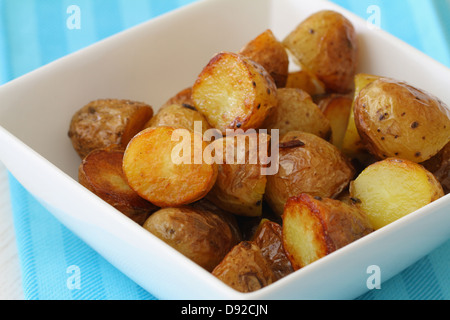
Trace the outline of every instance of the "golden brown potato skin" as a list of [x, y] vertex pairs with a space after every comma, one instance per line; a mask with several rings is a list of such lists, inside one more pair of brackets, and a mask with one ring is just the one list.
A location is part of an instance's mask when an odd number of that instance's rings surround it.
[[265, 199], [272, 209], [279, 215], [282, 215], [284, 206], [288, 198], [304, 193], [309, 193], [314, 196], [319, 196], [325, 198], [333, 198], [340, 194], [348, 185], [350, 181], [354, 176], [354, 169], [348, 160], [335, 146], [315, 135], [307, 133], [293, 131], [280, 138], [279, 161], [279, 170], [277, 174], [267, 177], [267, 181]]
[[153, 115], [153, 111], [152, 107], [144, 103], [127, 100], [107, 99], [103, 99], [90, 102], [74, 114], [71, 121], [68, 134], [77, 153], [83, 158], [90, 152], [96, 149], [101, 149], [114, 144], [120, 145], [125, 148], [127, 144], [135, 134], [142, 130], [145, 124]]
[[164, 208], [157, 211], [150, 216], [142, 226], [147, 230], [190, 259], [209, 271], [212, 271], [221, 261], [230, 250], [238, 243], [234, 233], [227, 222], [220, 216], [211, 211], [198, 207], [194, 208], [190, 206], [183, 206], [174, 208]]
[[397, 157], [420, 163], [429, 159], [440, 151], [450, 140], [450, 112], [440, 100], [406, 83], [386, 78], [381, 78], [371, 83], [360, 91], [354, 106], [354, 116], [357, 129], [369, 152], [379, 159], [385, 159], [391, 157]]
[[261, 65], [273, 78], [277, 87], [280, 88], [285, 87], [289, 71], [289, 58], [286, 50], [282, 44], [274, 35], [272, 31], [268, 29], [251, 41], [243, 48], [240, 50], [239, 54], [243, 55]]
[[168, 100], [166, 102], [160, 109], [165, 108], [163, 107], [169, 106], [174, 104], [183, 105], [193, 106], [194, 104], [192, 98], [192, 87], [188, 87], [178, 92], [172, 97]]
[[314, 134], [328, 141], [332, 134], [330, 122], [325, 116], [318, 106], [314, 103], [310, 95], [306, 92], [302, 90], [294, 88], [282, 88], [278, 90], [278, 105], [267, 118], [262, 127], [269, 130], [274, 129], [278, 129], [281, 136], [291, 131], [301, 131]]
[[156, 206], [142, 198], [129, 187], [122, 170], [123, 151], [118, 149], [108, 148], [95, 150], [88, 154], [83, 160], [79, 167], [78, 180], [82, 185], [137, 223], [142, 225], [151, 213], [158, 209]]
[[234, 289], [244, 293], [253, 292], [269, 285], [275, 281], [275, 277], [268, 263], [264, 257], [260, 249], [255, 243], [244, 241], [237, 245], [227, 254], [223, 260], [212, 272], [213, 275]]
[[[262, 215], [262, 203], [266, 185], [267, 177], [262, 173], [264, 166], [257, 158], [254, 162], [249, 158], [261, 149], [252, 150], [252, 144], [249, 139], [256, 141], [255, 147], [259, 145], [263, 138], [268, 148], [270, 138], [268, 135], [262, 138], [256, 133], [239, 135], [229, 136], [211, 142], [213, 146], [219, 144], [223, 146], [223, 163], [218, 165], [218, 175], [214, 186], [206, 197], [212, 202], [224, 210], [240, 216], [258, 217]], [[228, 149], [236, 156], [238, 152], [240, 144], [239, 140], [243, 141], [244, 150], [243, 154], [246, 160], [239, 163], [235, 157], [231, 163], [227, 162]]]
[[287, 256], [283, 246], [282, 230], [282, 226], [275, 222], [265, 219], [263, 219], [253, 237], [252, 241], [260, 248], [263, 255], [266, 259], [271, 267], [275, 277], [275, 280], [278, 280], [293, 272], [293, 268], [290, 261]]
[[347, 204], [338, 200], [316, 197], [306, 194], [300, 194], [299, 196], [290, 198], [287, 202], [283, 215], [283, 242], [285, 250], [295, 271], [367, 235], [374, 231], [366, 215], [356, 207]]
[[314, 96], [326, 94], [326, 89], [324, 84], [314, 75], [312, 73], [305, 70], [298, 71], [289, 72], [285, 88], [295, 88], [300, 89], [307, 92], [309, 95]]
[[436, 178], [441, 184], [443, 188], [445, 194], [450, 193], [450, 141], [439, 153], [427, 161], [422, 164], [427, 170], [434, 174]]
[[185, 104], [172, 104], [166, 106], [162, 108], [149, 120], [145, 126], [145, 128], [151, 127], [162, 126], [170, 126], [180, 128], [185, 128], [189, 130], [195, 131], [195, 121], [202, 125], [200, 126], [198, 132], [203, 135], [205, 131], [211, 128], [209, 124], [206, 120], [204, 116], [196, 110], [193, 106]]
[[328, 91], [339, 93], [349, 93], [353, 87], [353, 79], [357, 69], [359, 48], [357, 34], [351, 22], [338, 12], [327, 10], [323, 10], [312, 15], [298, 25], [282, 42], [297, 60], [301, 67], [315, 74], [325, 85]]

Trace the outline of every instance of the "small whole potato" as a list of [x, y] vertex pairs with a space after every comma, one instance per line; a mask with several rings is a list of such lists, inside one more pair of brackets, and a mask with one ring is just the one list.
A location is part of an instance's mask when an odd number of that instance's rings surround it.
[[352, 91], [353, 85], [353, 79], [357, 69], [359, 49], [357, 34], [354, 27], [350, 21], [341, 14], [337, 12], [329, 10], [323, 10], [312, 15], [300, 23], [297, 28], [290, 33], [283, 41], [284, 45], [295, 58], [298, 64], [303, 68], [316, 75], [319, 80], [323, 82], [328, 91], [339, 93], [348, 93]]
[[212, 271], [222, 260], [225, 255], [239, 242], [230, 226], [221, 216], [203, 207], [179, 206], [181, 207], [167, 208], [161, 209], [152, 214], [145, 222], [143, 228], [150, 232], [187, 257], [209, 271]]
[[361, 138], [369, 152], [381, 160], [391, 157], [397, 157], [420, 163], [429, 159], [440, 151], [450, 140], [450, 112], [440, 100], [423, 91], [403, 82], [386, 78], [381, 78], [371, 83], [360, 91], [354, 105], [354, 116], [357, 129]]
[[315, 135], [308, 133], [294, 131], [282, 136], [280, 140], [279, 155], [279, 169], [278, 173], [267, 177], [267, 181], [265, 199], [275, 213], [282, 215], [286, 201], [291, 197], [304, 193], [325, 198], [333, 198], [339, 195], [348, 185], [351, 180], [354, 176], [355, 170], [348, 160], [334, 145]]
[[77, 153], [83, 158], [90, 152], [96, 149], [101, 149], [113, 145], [119, 145], [123, 148], [125, 148], [134, 135], [141, 131], [146, 123], [153, 115], [153, 111], [152, 107], [144, 103], [127, 100], [107, 99], [101, 99], [89, 103], [75, 113], [72, 118], [68, 134]]

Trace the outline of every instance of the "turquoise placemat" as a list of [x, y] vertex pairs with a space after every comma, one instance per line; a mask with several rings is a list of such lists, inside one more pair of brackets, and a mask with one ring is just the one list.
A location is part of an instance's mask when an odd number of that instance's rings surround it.
[[[56, 59], [151, 18], [194, 1], [155, 0], [0, 0], [0, 82], [5, 83]], [[32, 300], [64, 299], [71, 300], [152, 300], [156, 298], [126, 277], [63, 226], [49, 213], [10, 175], [9, 178], [15, 228], [23, 277], [25, 299]], [[450, 67], [450, 30], [449, 21], [450, 3], [446, 0], [333, 0], [338, 4], [366, 19], [371, 15], [370, 6], [377, 6], [381, 14], [380, 27], [417, 48], [446, 65]], [[358, 299], [399, 299], [448, 300], [450, 296], [450, 241], [382, 285], [382, 289], [371, 291]], [[67, 18], [77, 13], [70, 8], [80, 9], [81, 18], [80, 28]], [[70, 29], [67, 22], [72, 22]]]

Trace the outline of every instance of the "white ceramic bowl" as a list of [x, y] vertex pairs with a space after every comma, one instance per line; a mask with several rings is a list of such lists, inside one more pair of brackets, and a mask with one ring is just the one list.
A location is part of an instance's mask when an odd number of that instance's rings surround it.
[[67, 136], [68, 126], [73, 113], [89, 101], [101, 98], [123, 98], [143, 101], [157, 107], [182, 88], [190, 86], [201, 70], [215, 53], [223, 50], [236, 51], [264, 30], [270, 28], [279, 39], [283, 38], [301, 21], [312, 13], [325, 8], [342, 12], [355, 24], [361, 40], [361, 56], [360, 71], [382, 75], [404, 80], [437, 96], [446, 103], [450, 104], [450, 70], [412, 47], [381, 31], [370, 30], [365, 21], [331, 3], [320, 0], [211, 0], [198, 2], [142, 24], [54, 62], [0, 87], [0, 159], [18, 180], [27, 189], [66, 226], [128, 276], [160, 299], [349, 299], [357, 297], [367, 291], [368, 266], [375, 265], [380, 267], [384, 282], [450, 238], [450, 196], [445, 197], [300, 270], [261, 290], [248, 294], [238, 293], [143, 229], [81, 186], [76, 180], [79, 160]]

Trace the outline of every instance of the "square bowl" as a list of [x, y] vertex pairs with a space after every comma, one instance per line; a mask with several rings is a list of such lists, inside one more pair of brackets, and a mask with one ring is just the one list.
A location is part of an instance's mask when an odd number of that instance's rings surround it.
[[280, 40], [310, 14], [323, 9], [335, 10], [344, 14], [355, 26], [360, 38], [361, 51], [360, 72], [378, 74], [406, 81], [437, 96], [445, 102], [450, 103], [450, 70], [407, 44], [380, 30], [372, 30], [365, 21], [338, 6], [323, 0], [204, 0], [161, 16], [56, 61], [0, 87], [0, 159], [19, 182], [62, 223], [131, 279], [160, 299], [353, 299], [367, 291], [368, 267], [374, 265], [380, 267], [383, 282], [398, 273], [450, 238], [450, 194], [419, 210], [371, 234], [256, 292], [244, 294], [234, 290], [136, 224], [76, 182], [79, 160], [67, 136], [68, 127], [73, 113], [88, 102], [100, 98], [123, 98], [146, 102], [155, 107], [159, 106], [180, 89], [190, 86], [211, 57], [219, 51], [235, 51], [266, 29], [271, 29]]

